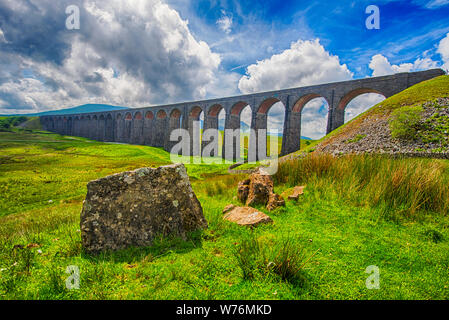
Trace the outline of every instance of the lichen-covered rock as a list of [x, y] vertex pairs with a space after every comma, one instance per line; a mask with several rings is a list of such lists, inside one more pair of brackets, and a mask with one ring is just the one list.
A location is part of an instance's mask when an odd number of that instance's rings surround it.
[[250, 179], [248, 179], [240, 182], [238, 186], [238, 196], [239, 200], [247, 206], [263, 205], [266, 206], [269, 211], [271, 211], [281, 206], [285, 206], [285, 201], [282, 196], [278, 195], [274, 193], [274, 183], [272, 177], [268, 174], [263, 171], [264, 170], [260, 170], [250, 175]]
[[232, 204], [227, 205], [223, 210], [222, 213], [225, 214], [234, 209], [236, 206]]
[[249, 189], [250, 179], [249, 179], [239, 182], [238, 187], [238, 194], [237, 196], [239, 200], [243, 203], [246, 203], [249, 193]]
[[260, 224], [271, 223], [274, 221], [270, 217], [263, 213], [251, 207], [243, 207], [227, 206], [223, 212], [226, 212], [223, 219], [239, 224], [237, 225], [254, 227]]
[[88, 253], [95, 253], [105, 250], [117, 250], [132, 246], [150, 246], [155, 236], [163, 236], [172, 235], [185, 238], [187, 233], [208, 227], [203, 214], [202, 208], [193, 191], [184, 165], [177, 164], [155, 168], [142, 168], [134, 171], [117, 174], [89, 182], [87, 186], [88, 190], [81, 215], [81, 233], [83, 246]]
[[261, 205], [265, 206], [268, 202], [270, 194], [273, 193], [273, 180], [271, 176], [267, 174], [263, 174], [260, 172], [256, 172], [258, 173], [253, 173], [250, 177], [249, 192], [248, 197], [246, 201], [246, 205], [248, 206]]
[[266, 207], [268, 211], [272, 211], [280, 207], [285, 206], [285, 201], [282, 196], [279, 195], [274, 193], [271, 193], [269, 197], [268, 203]]

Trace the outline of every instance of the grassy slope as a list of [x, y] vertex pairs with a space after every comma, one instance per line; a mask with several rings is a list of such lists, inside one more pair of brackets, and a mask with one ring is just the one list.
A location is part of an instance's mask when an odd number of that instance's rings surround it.
[[[373, 209], [367, 206], [355, 206], [319, 181], [309, 184], [303, 198], [297, 203], [288, 202], [286, 208], [270, 214], [274, 221], [273, 226], [262, 226], [254, 230], [255, 235], [266, 247], [272, 247], [286, 237], [293, 238], [296, 244], [303, 247], [307, 256], [320, 250], [304, 270], [305, 282], [285, 281], [273, 274], [258, 274], [254, 280], [244, 280], [233, 253], [237, 244], [252, 231], [223, 221], [221, 211], [225, 205], [234, 201], [237, 184], [242, 177], [226, 175], [224, 166], [188, 166], [193, 186], [203, 208], [210, 227], [205, 233], [193, 235], [189, 241], [167, 240], [159, 242], [152, 248], [134, 249], [94, 257], [83, 255], [80, 244], [79, 217], [87, 181], [108, 174], [145, 166], [157, 166], [169, 162], [168, 154], [159, 149], [137, 146], [107, 144], [49, 134], [0, 133], [0, 211], [0, 297], [4, 299], [21, 298], [36, 299], [213, 299], [449, 299], [449, 224], [447, 216], [433, 215], [419, 222], [409, 221], [397, 223], [378, 218]], [[66, 267], [77, 264], [81, 272], [81, 289], [68, 291], [64, 288]], [[370, 265], [378, 265], [381, 270], [381, 290], [367, 290], [365, 268]], [[22, 250], [11, 250], [16, 244], [26, 245], [34, 243], [40, 247]], [[277, 186], [278, 194], [290, 187], [283, 184]], [[428, 234], [443, 235], [437, 241]]]
[[331, 144], [334, 139], [341, 135], [345, 135], [361, 125], [364, 119], [373, 115], [384, 116], [388, 117], [392, 111], [400, 107], [408, 105], [416, 105], [442, 97], [449, 97], [449, 75], [444, 75], [418, 84], [407, 89], [381, 102], [337, 129], [327, 135], [321, 139], [314, 142], [299, 152], [306, 152], [313, 151], [318, 144]]

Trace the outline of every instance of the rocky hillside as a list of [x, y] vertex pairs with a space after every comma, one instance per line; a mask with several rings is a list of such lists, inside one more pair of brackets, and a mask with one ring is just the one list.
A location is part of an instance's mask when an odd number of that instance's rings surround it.
[[449, 76], [442, 76], [414, 86], [382, 102], [328, 135], [319, 142], [314, 148], [307, 151], [321, 152], [335, 154], [360, 153], [414, 154], [440, 155], [444, 156], [449, 155]]

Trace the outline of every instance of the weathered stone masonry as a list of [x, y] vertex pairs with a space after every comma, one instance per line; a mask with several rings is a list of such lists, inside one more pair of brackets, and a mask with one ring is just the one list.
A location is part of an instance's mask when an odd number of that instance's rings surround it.
[[[199, 119], [200, 114], [204, 111], [204, 130], [211, 128], [218, 128], [218, 116], [222, 109], [226, 111], [225, 128], [230, 129], [240, 129], [240, 113], [248, 104], [252, 111], [251, 129], [267, 129], [267, 115], [270, 108], [277, 102], [282, 102], [285, 107], [285, 115], [281, 155], [285, 155], [300, 149], [301, 125], [301, 113], [304, 106], [313, 99], [321, 97], [327, 100], [329, 107], [327, 134], [344, 124], [344, 115], [347, 104], [353, 99], [359, 95], [367, 93], [375, 93], [382, 94], [387, 98], [423, 81], [445, 74], [440, 68], [426, 71], [407, 73], [401, 73], [389, 76], [377, 77], [290, 89], [194, 102], [188, 102], [169, 105], [117, 111], [41, 117], [41, 122], [45, 130], [67, 135], [84, 137], [100, 141], [117, 142], [162, 147], [169, 152], [175, 143], [170, 141], [170, 134], [174, 129], [183, 128], [193, 133], [193, 123]], [[266, 139], [266, 134], [259, 134], [250, 136], [250, 145], [257, 146], [259, 139]], [[234, 158], [237, 151], [238, 137], [229, 137], [227, 142], [225, 137], [224, 145], [231, 143], [235, 146]], [[194, 146], [191, 141], [191, 154], [199, 154], [202, 146]]]

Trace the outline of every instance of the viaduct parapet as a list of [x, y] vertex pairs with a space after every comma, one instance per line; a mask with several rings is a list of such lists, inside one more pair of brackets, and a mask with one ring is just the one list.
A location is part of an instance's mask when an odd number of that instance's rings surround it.
[[[406, 73], [400, 73], [388, 76], [376, 77], [267, 92], [215, 99], [116, 111], [52, 116], [41, 116], [41, 122], [45, 130], [65, 135], [78, 136], [100, 141], [115, 142], [162, 147], [169, 152], [176, 142], [170, 142], [170, 132], [181, 127], [193, 133], [194, 122], [199, 120], [201, 112], [204, 112], [203, 131], [212, 128], [218, 129], [218, 116], [221, 111], [225, 110], [225, 129], [239, 129], [241, 112], [249, 104], [252, 113], [251, 128], [258, 132], [266, 132], [262, 134], [251, 135], [249, 144], [257, 146], [261, 138], [266, 140], [267, 118], [268, 111], [275, 103], [282, 102], [285, 108], [285, 113], [281, 156], [300, 150], [301, 124], [301, 116], [304, 106], [313, 99], [320, 97], [324, 98], [329, 106], [328, 115], [327, 134], [344, 124], [345, 109], [349, 102], [359, 95], [367, 93], [375, 93], [383, 95], [387, 98], [423, 81], [445, 74], [440, 68], [425, 71]], [[222, 145], [229, 144], [238, 145], [240, 140], [238, 136], [233, 135], [232, 141], [224, 141]], [[201, 146], [190, 148], [192, 154], [201, 150]], [[233, 158], [236, 158], [237, 146]]]

